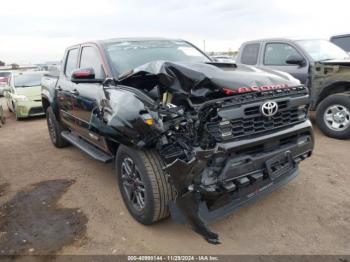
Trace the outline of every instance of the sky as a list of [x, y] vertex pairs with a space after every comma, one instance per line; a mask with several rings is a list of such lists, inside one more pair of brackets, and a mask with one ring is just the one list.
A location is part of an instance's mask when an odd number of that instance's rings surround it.
[[237, 51], [242, 42], [255, 39], [274, 37], [301, 38], [320, 38], [327, 39], [331, 36], [337, 34], [350, 33], [349, 13], [350, 7], [350, 0], [317, 1], [313, 0], [240, 0], [117, 0], [100, 0], [96, 1], [82, 0], [13, 0], [1, 2], [0, 29], [0, 60], [10, 63], [37, 63], [60, 60], [66, 47], [83, 41], [121, 37], [133, 37], [138, 36], [179, 38], [188, 40], [203, 50], [205, 41], [205, 51]]

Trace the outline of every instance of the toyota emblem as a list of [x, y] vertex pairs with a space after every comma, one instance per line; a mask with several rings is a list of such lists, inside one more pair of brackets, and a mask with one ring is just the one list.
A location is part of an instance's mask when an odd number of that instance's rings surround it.
[[267, 117], [271, 117], [275, 115], [278, 111], [278, 104], [276, 102], [272, 101], [267, 101], [269, 102], [265, 102], [261, 107], [261, 109], [260, 109], [262, 114]]

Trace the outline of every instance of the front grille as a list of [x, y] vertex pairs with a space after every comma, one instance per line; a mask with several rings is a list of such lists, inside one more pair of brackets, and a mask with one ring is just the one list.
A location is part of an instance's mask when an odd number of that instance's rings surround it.
[[31, 108], [29, 112], [29, 115], [31, 115], [43, 113], [43, 108], [41, 107], [33, 107], [35, 108]]
[[306, 114], [307, 110], [307, 106], [295, 107], [288, 107], [288, 100], [284, 101], [278, 101], [279, 111], [275, 115], [271, 117], [267, 117], [263, 116], [260, 112], [260, 106], [254, 106], [245, 108], [244, 112], [244, 116], [240, 118], [218, 122], [211, 122], [207, 123], [207, 129], [210, 134], [218, 141], [228, 140], [240, 138], [246, 136], [268, 131], [275, 129], [284, 127], [293, 124], [304, 121]]

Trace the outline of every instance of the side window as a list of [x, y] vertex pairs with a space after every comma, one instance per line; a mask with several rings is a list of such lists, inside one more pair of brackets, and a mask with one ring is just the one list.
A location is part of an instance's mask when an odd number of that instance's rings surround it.
[[288, 44], [280, 43], [268, 43], [270, 44], [266, 44], [264, 58], [264, 65], [278, 65], [276, 66], [284, 65], [288, 65], [286, 62], [287, 58], [291, 55], [299, 55], [298, 51], [295, 48]]
[[95, 77], [99, 79], [101, 79], [105, 77], [103, 70], [101, 61], [100, 60], [98, 52], [95, 48], [91, 47], [83, 47], [82, 51], [80, 64], [80, 68], [93, 68], [95, 72]]
[[65, 67], [65, 71], [64, 72], [66, 76], [70, 79], [72, 73], [77, 67], [78, 49], [76, 48], [77, 49], [72, 49], [68, 51]]
[[350, 35], [349, 37], [333, 38], [331, 40], [333, 43], [337, 45], [343, 49], [348, 52], [350, 51]]
[[252, 44], [248, 44], [243, 47], [241, 61], [243, 64], [252, 65], [256, 65], [257, 63], [259, 51], [260, 45], [259, 43], [254, 43]]

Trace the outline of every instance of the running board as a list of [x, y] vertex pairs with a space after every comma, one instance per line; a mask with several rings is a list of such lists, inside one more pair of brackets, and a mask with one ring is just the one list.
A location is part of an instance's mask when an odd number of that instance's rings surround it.
[[73, 134], [69, 131], [62, 131], [61, 133], [62, 137], [81, 150], [87, 154], [94, 159], [105, 163], [111, 162], [113, 159], [113, 157], [104, 152], [86, 141], [78, 136]]

